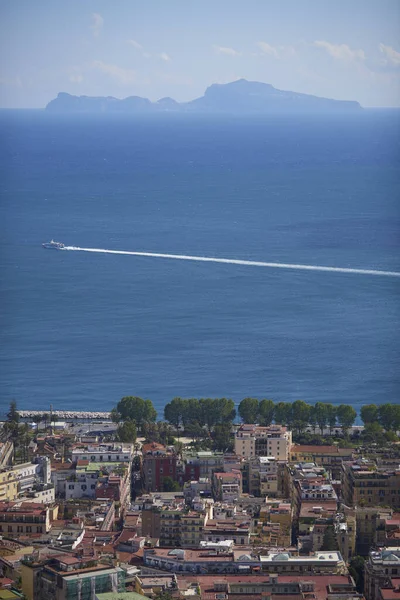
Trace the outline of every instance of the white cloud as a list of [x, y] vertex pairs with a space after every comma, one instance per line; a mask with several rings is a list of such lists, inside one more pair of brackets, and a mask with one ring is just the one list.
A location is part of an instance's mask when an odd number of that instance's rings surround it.
[[132, 39], [128, 40], [127, 39], [127, 43], [132, 46], [138, 50], [143, 50], [143, 46], [141, 44], [136, 41]]
[[365, 60], [365, 52], [361, 49], [352, 49], [346, 44], [333, 44], [326, 41], [318, 40], [313, 42], [313, 45], [324, 50], [332, 57], [339, 60], [350, 61], [361, 60]]
[[217, 53], [226, 55], [234, 57], [235, 56], [239, 56], [242, 54], [241, 53], [232, 48], [228, 47], [214, 46], [214, 49]]
[[384, 56], [383, 62], [386, 64], [390, 63], [392, 65], [396, 66], [400, 66], [400, 52], [397, 52], [393, 47], [384, 45], [385, 44], [380, 43], [379, 46], [380, 51]]
[[93, 35], [97, 37], [100, 33], [102, 29], [104, 24], [104, 20], [102, 16], [98, 13], [92, 13], [91, 17], [92, 19], [92, 23], [91, 27], [93, 34]]
[[[256, 43], [262, 55], [265, 55], [273, 57], [277, 59], [283, 59], [292, 57], [296, 55], [296, 49], [292, 46], [273, 46], [266, 42], [262, 41]], [[255, 53], [254, 56], [259, 56], [259, 54]]]
[[112, 64], [108, 64], [101, 61], [95, 61], [92, 63], [92, 67], [100, 71], [114, 79], [120, 83], [124, 85], [131, 84], [137, 82], [137, 75], [135, 71], [131, 69], [126, 69]]
[[145, 50], [143, 46], [138, 42], [136, 40], [130, 39], [131, 40], [127, 40], [127, 43], [139, 51], [144, 58], [149, 59], [153, 57], [157, 59], [159, 59], [165, 62], [167, 62], [171, 60], [170, 56], [165, 52], [158, 53], [153, 55]]
[[274, 47], [267, 43], [262, 41], [258, 42], [257, 41], [257, 45], [260, 50], [265, 54], [273, 56], [276, 58], [279, 58], [279, 55], [278, 48]]

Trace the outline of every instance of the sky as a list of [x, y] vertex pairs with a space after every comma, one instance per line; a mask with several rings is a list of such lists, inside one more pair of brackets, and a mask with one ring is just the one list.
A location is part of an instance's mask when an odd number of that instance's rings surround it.
[[47, 0], [0, 0], [0, 108], [42, 108], [61, 91], [77, 95], [126, 97], [136, 95], [146, 97], [153, 101], [169, 95], [179, 101], [188, 101], [203, 95], [206, 88], [213, 83], [225, 83], [241, 78], [269, 83], [277, 88], [343, 100], [356, 100], [366, 107], [400, 107], [400, 0]]

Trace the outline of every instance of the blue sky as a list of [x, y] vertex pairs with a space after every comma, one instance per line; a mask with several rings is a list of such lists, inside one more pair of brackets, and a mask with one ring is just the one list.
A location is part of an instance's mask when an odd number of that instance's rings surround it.
[[154, 101], [167, 95], [183, 102], [201, 96], [208, 85], [217, 82], [222, 83], [242, 78], [270, 83], [279, 88], [334, 98], [358, 100], [363, 106], [400, 106], [400, 0], [65, 0], [0, 0], [0, 107], [43, 107], [61, 91], [79, 95], [145, 96]]

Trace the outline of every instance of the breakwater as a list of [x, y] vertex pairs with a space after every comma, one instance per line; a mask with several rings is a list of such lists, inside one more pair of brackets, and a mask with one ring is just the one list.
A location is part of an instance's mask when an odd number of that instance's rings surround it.
[[110, 412], [88, 411], [74, 411], [54, 410], [50, 411], [38, 410], [18, 410], [21, 419], [28, 420], [36, 416], [42, 416], [44, 421], [47, 414], [47, 419], [49, 422], [51, 414], [52, 420], [65, 421], [94, 421], [92, 420], [110, 421], [111, 417]]

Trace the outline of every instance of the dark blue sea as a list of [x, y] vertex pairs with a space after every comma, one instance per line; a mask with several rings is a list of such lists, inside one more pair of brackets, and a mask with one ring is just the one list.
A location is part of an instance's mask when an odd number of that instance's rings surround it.
[[365, 111], [360, 115], [323, 117], [225, 118], [161, 115], [145, 118], [120, 116], [57, 116], [41, 111], [4, 111], [0, 113], [1, 223], [1, 286], [0, 407], [5, 408], [14, 397], [19, 408], [93, 410], [109, 410], [124, 394], [151, 398], [161, 416], [164, 405], [174, 397], [229, 397], [239, 401], [245, 397], [348, 403], [358, 409], [364, 403], [398, 402], [400, 389], [400, 279], [368, 275], [291, 270], [42, 249], [41, 244], [52, 238], [72, 246], [400, 271], [400, 199], [399, 139], [400, 111]]

